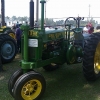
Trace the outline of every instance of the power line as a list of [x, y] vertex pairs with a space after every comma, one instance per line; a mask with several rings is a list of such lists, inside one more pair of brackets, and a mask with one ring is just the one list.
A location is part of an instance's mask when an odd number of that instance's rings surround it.
[[[68, 16], [69, 17], [65, 17], [57, 18], [48, 18], [51, 19], [64, 19], [70, 17]], [[86, 18], [100, 18], [100, 17], [83, 17]]]

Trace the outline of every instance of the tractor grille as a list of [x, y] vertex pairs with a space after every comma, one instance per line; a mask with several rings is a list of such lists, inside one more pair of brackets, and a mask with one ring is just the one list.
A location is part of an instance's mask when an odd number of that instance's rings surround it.
[[35, 48], [33, 47], [28, 47], [28, 53], [29, 61], [33, 61], [35, 57]]

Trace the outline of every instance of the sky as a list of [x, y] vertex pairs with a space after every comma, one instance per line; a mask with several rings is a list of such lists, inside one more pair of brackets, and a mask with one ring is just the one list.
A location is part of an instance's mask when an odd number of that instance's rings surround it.
[[[90, 6], [90, 16], [93, 17], [100, 17], [100, 12], [99, 14], [100, 10], [100, 0], [47, 0], [46, 7], [46, 18], [55, 18], [70, 17], [78, 17], [76, 16], [84, 17], [88, 17], [89, 15], [89, 4]], [[14, 15], [18, 17], [19, 16], [28, 16], [29, 18], [29, 4], [30, 0], [5, 0], [5, 16], [9, 16], [10, 17]], [[34, 0], [35, 6], [35, 18], [36, 16], [36, 0]], [[39, 17], [41, 14], [41, 5], [39, 5], [40, 9], [39, 10]], [[1, 7], [1, 3], [0, 1], [0, 5]], [[100, 18], [97, 19], [100, 20]], [[1, 14], [1, 9], [0, 12]]]

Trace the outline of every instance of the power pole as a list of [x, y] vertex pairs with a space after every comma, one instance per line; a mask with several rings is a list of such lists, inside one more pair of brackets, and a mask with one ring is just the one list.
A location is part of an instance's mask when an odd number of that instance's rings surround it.
[[30, 27], [34, 27], [34, 0], [30, 0]]
[[[45, 24], [46, 24], [46, 3], [45, 3]], [[46, 1], [47, 2], [47, 1]]]
[[90, 3], [89, 5], [89, 22], [90, 20]]
[[36, 20], [38, 23], [39, 19], [39, 0], [36, 0]]
[[1, 0], [1, 22], [2, 26], [5, 26], [5, 1], [3, 0]]

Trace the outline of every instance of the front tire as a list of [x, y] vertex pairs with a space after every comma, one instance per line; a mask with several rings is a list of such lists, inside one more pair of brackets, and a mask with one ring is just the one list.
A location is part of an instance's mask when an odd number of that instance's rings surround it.
[[28, 72], [19, 77], [14, 86], [14, 87], [13, 91], [15, 100], [39, 100], [39, 99], [43, 94], [45, 90], [46, 84], [44, 77], [40, 74], [38, 73], [34, 73], [34, 71], [29, 71], [31, 72]]
[[13, 96], [13, 88], [16, 81], [23, 73], [22, 69], [18, 69], [17, 71], [12, 74], [8, 82], [8, 89], [11, 95]]
[[93, 33], [86, 41], [85, 46], [84, 44], [84, 49], [83, 64], [83, 71], [85, 78], [89, 81], [93, 81], [97, 79], [99, 76], [100, 78], [100, 33]]

